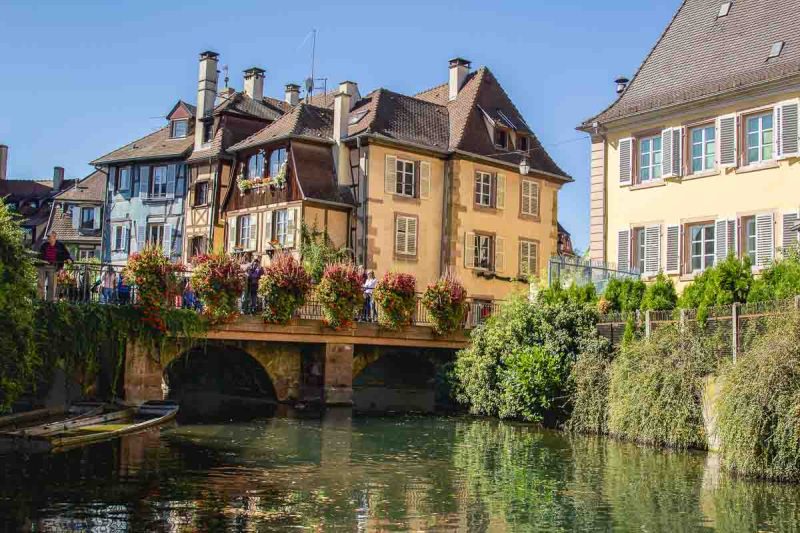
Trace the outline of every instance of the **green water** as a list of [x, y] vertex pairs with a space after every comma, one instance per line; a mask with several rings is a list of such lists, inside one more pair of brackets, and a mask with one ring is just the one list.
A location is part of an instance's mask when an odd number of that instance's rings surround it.
[[597, 438], [575, 437], [518, 424], [454, 417], [351, 418], [348, 411], [333, 411], [321, 419], [280, 417], [244, 423], [186, 425], [155, 431], [58, 455], [27, 458], [0, 458], [0, 531], [32, 530], [37, 531], [259, 531], [296, 529], [360, 531], [395, 530], [525, 531], [794, 531], [800, 529], [800, 487], [738, 481], [719, 471], [712, 456], [701, 453], [666, 452]]

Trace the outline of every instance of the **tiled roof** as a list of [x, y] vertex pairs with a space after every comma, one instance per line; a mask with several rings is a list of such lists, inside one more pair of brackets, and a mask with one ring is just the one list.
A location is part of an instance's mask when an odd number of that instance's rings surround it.
[[332, 151], [328, 146], [316, 144], [297, 142], [292, 142], [293, 160], [295, 164], [294, 170], [305, 198], [337, 202], [355, 205], [354, 197], [351, 190], [347, 187], [338, 185]]
[[366, 115], [349, 127], [349, 135], [367, 132], [414, 144], [426, 146], [444, 151], [448, 149], [449, 141], [448, 111], [445, 107], [427, 101], [404, 95], [385, 89], [378, 89], [360, 101], [352, 110], [351, 116], [354, 120], [362, 112]]
[[[685, 0], [680, 7], [624, 92], [613, 104], [596, 116], [585, 121], [582, 127], [587, 127], [594, 121], [603, 122], [697, 100], [800, 74], [800, 0], [767, 1], [763, 0], [734, 0], [727, 16], [718, 17], [722, 0]], [[770, 49], [775, 42], [785, 42], [781, 55], [768, 60]]]
[[265, 98], [260, 101], [254, 99], [242, 92], [235, 92], [231, 98], [226, 97], [214, 108], [214, 115], [224, 112], [229, 112], [241, 114], [258, 118], [269, 121], [277, 120], [285, 112], [283, 104], [276, 104], [277, 100], [272, 98]]
[[170, 126], [165, 126], [157, 131], [113, 151], [95, 160], [90, 164], [101, 165], [118, 162], [152, 159], [162, 159], [187, 156], [194, 144], [194, 136], [173, 139], [169, 137], [170, 133]]
[[292, 109], [292, 111], [253, 135], [230, 147], [231, 152], [266, 143], [277, 138], [288, 136], [301, 136], [332, 140], [332, 129], [333, 111], [304, 103], [300, 103]]
[[309, 104], [319, 107], [328, 108], [332, 108], [334, 103], [335, 97], [338, 91], [338, 88], [332, 90], [322, 94], [318, 94], [310, 97]]
[[55, 195], [56, 199], [62, 201], [72, 201], [103, 202], [105, 195], [107, 176], [106, 172], [101, 170], [96, 170], [83, 179], [77, 182], [71, 187]]
[[91, 243], [100, 244], [101, 240], [101, 230], [82, 231], [73, 227], [71, 211], [65, 210], [66, 203], [60, 202], [56, 202], [53, 207], [46, 234], [52, 231], [56, 231], [59, 240], [66, 242]]

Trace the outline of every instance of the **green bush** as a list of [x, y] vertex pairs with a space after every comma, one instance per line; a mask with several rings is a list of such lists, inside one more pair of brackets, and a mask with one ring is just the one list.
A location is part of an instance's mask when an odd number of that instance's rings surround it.
[[473, 332], [471, 346], [458, 353], [454, 370], [456, 379], [455, 396], [460, 403], [468, 405], [471, 413], [537, 421], [542, 419], [546, 413], [560, 414], [566, 402], [557, 400], [566, 396], [570, 368], [587, 342], [596, 337], [595, 327], [597, 316], [594, 306], [568, 300], [558, 303], [550, 303], [540, 298], [534, 303], [520, 296], [508, 300], [497, 314]]
[[800, 255], [797, 250], [793, 249], [785, 252], [785, 257], [773, 263], [763, 271], [762, 275], [753, 282], [747, 301], [751, 302], [780, 299], [788, 299], [800, 294]]
[[746, 302], [753, 282], [753, 277], [749, 258], [739, 259], [731, 255], [726, 259], [707, 269], [697, 276], [692, 283], [685, 288], [678, 302], [678, 307], [698, 310], [698, 318], [703, 321], [709, 307], [728, 305]]
[[39, 363], [39, 359], [34, 349], [33, 336], [34, 316], [32, 302], [35, 296], [36, 286], [36, 272], [32, 261], [23, 244], [23, 234], [15, 215], [9, 209], [1, 198], [0, 201], [0, 412], [7, 410], [29, 384]]
[[718, 338], [688, 327], [682, 333], [674, 324], [657, 327], [648, 339], [634, 340], [624, 345], [612, 365], [608, 399], [608, 430], [610, 434], [637, 442], [681, 448], [703, 448], [707, 446], [700, 401], [704, 377], [716, 369], [715, 347]]
[[730, 365], [722, 375], [718, 415], [718, 427], [723, 465], [737, 474], [779, 480], [800, 481], [800, 316], [793, 315], [788, 317], [774, 318], [769, 322], [765, 332], [756, 339], [746, 352], [739, 357], [735, 365]]
[[663, 274], [663, 272], [659, 272], [655, 279], [647, 287], [641, 301], [640, 310], [671, 310], [676, 307], [678, 299], [674, 284], [670, 278]]
[[609, 342], [604, 338], [597, 338], [587, 343], [583, 351], [571, 370], [572, 398], [572, 409], [567, 426], [568, 430], [582, 433], [603, 434], [607, 433], [608, 409], [607, 403], [612, 359]]
[[321, 280], [327, 265], [345, 262], [350, 259], [350, 251], [344, 247], [338, 248], [334, 246], [327, 232], [318, 230], [316, 226], [309, 228], [304, 222], [301, 226], [301, 242], [300, 249], [302, 264], [306, 271], [311, 277], [314, 283], [319, 283]]
[[578, 285], [573, 281], [568, 288], [564, 288], [557, 279], [552, 285], [540, 291], [538, 295], [539, 300], [549, 304], [554, 304], [569, 301], [585, 304], [595, 304], [597, 301], [597, 295], [596, 290], [593, 284]]
[[645, 283], [641, 279], [626, 278], [622, 279], [618, 278], [611, 278], [608, 282], [605, 290], [603, 294], [604, 299], [608, 302], [608, 310], [612, 312], [630, 312], [640, 309], [646, 289]]

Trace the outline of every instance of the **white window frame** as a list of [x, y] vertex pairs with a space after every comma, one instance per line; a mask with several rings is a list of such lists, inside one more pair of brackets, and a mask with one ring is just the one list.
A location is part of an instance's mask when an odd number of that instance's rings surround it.
[[278, 209], [273, 211], [272, 218], [273, 230], [272, 232], [274, 241], [278, 243], [281, 247], [285, 246], [288, 233], [288, 209]]
[[[701, 272], [710, 267], [714, 266], [716, 258], [716, 237], [715, 224], [711, 222], [709, 223], [689, 224], [687, 228], [689, 270], [694, 273]], [[699, 241], [695, 241], [693, 234], [693, 230], [697, 228], [701, 229]], [[700, 254], [695, 254], [694, 249], [695, 242], [699, 242], [701, 249]], [[706, 244], [710, 242], [714, 244], [714, 249], [709, 253], [706, 252]], [[695, 268], [694, 263], [696, 257], [700, 262], [700, 268]], [[710, 229], [711, 239], [706, 238]], [[711, 257], [710, 264], [707, 260], [707, 257]]]
[[[171, 138], [187, 138], [189, 130], [189, 126], [188, 119], [176, 119], [171, 121], [171, 125], [170, 134]], [[185, 128], [184, 132], [181, 136], [176, 134], [176, 128], [179, 124], [183, 124]]]
[[148, 223], [146, 227], [146, 244], [153, 246], [162, 246], [163, 244], [165, 228], [165, 223]]
[[[775, 141], [776, 127], [773, 108], [760, 112], [750, 113], [743, 115], [742, 125], [744, 132], [743, 136], [744, 142], [744, 165], [756, 165], [775, 160], [776, 159], [775, 146]], [[758, 136], [758, 146], [751, 146], [750, 139], [749, 123], [751, 119], [758, 119], [758, 128], [755, 132]], [[750, 149], [757, 149], [757, 159], [750, 161]], [[769, 118], [771, 124], [771, 128], [764, 128], [763, 124], [765, 118]], [[769, 142], [765, 142], [764, 138], [767, 131], [769, 131], [771, 135]], [[764, 157], [765, 148], [770, 150], [770, 157]]]
[[[493, 267], [493, 236], [479, 233], [475, 233], [474, 240], [474, 269], [490, 271]], [[484, 266], [482, 259], [482, 255], [485, 250], [486, 254], [486, 263]]]
[[492, 207], [492, 174], [481, 171], [476, 171], [475, 175], [474, 198], [475, 204], [484, 207]]
[[247, 250], [250, 245], [252, 233], [254, 230], [255, 223], [253, 215], [249, 214], [244, 215], [237, 216], [236, 227], [236, 239], [235, 243], [236, 247], [243, 250]]
[[[689, 148], [688, 166], [690, 174], [697, 174], [712, 171], [716, 169], [716, 155], [717, 147], [716, 128], [714, 124], [704, 124], [689, 128], [688, 142]], [[694, 148], [698, 143], [701, 148], [701, 154], [699, 157], [694, 155]], [[700, 131], [701, 135], [701, 139], [699, 143], [694, 141], [694, 132]], [[699, 169], [694, 169], [694, 164], [695, 160], [699, 160], [701, 164]], [[708, 135], [709, 130], [712, 134], [714, 139], [709, 140]], [[708, 166], [707, 157], [711, 156], [711, 166]], [[709, 146], [711, 146], [711, 154], [708, 153]]]
[[125, 247], [124, 236], [125, 238], [125, 227], [122, 225], [116, 225], [114, 228], [114, 234], [113, 251], [124, 251]]
[[631, 262], [635, 262], [634, 267], [641, 273], [646, 272], [645, 262], [646, 254], [646, 249], [645, 226], [640, 226], [638, 227], [634, 227], [631, 231], [631, 243], [635, 245], [635, 249], [632, 250], [631, 258]]
[[[395, 194], [408, 197], [416, 197], [416, 175], [415, 162], [413, 161], [397, 158], [396, 163]], [[410, 194], [406, 192], [409, 185], [410, 187]]]
[[[660, 134], [652, 136], [644, 137], [637, 139], [637, 179], [639, 183], [647, 183], [662, 180], [662, 167], [663, 153], [662, 136]], [[649, 142], [649, 148], [647, 152], [644, 151], [643, 146], [645, 142]], [[646, 164], [643, 164], [642, 158], [646, 152], [648, 160]], [[642, 173], [646, 168], [649, 175], [645, 178]], [[655, 151], [654, 145], [657, 141], [659, 149]]]
[[[756, 215], [752, 215], [750, 216], [742, 217], [741, 240], [741, 254], [742, 258], [749, 256], [751, 260], [751, 266], [756, 267], [757, 249]], [[752, 235], [749, 234], [750, 225], [752, 228]], [[752, 249], [748, 251], [748, 249], [752, 243]]]
[[150, 196], [153, 198], [164, 198], [167, 196], [168, 166], [164, 165], [160, 165], [158, 166], [154, 166], [150, 169], [151, 173], [151, 179]]
[[126, 191], [130, 189], [131, 181], [131, 174], [132, 168], [129, 166], [119, 167], [118, 181], [119, 187], [117, 188], [121, 191]]

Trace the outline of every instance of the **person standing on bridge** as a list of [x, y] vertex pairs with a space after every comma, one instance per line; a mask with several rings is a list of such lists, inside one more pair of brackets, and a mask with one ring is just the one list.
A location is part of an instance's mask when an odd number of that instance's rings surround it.
[[370, 322], [375, 320], [375, 313], [373, 297], [373, 293], [377, 283], [374, 272], [370, 270], [367, 274], [366, 279], [363, 284], [364, 296], [364, 320]]
[[246, 270], [246, 285], [245, 304], [244, 313], [253, 313], [257, 312], [259, 307], [258, 302], [258, 292], [259, 282], [264, 272], [259, 257], [255, 256]]
[[116, 280], [117, 276], [112, 266], [109, 265], [101, 277], [101, 303], [106, 304], [113, 303], [114, 297], [114, 291], [117, 285]]
[[51, 301], [55, 299], [55, 283], [56, 273], [63, 268], [64, 264], [73, 262], [71, 256], [65, 245], [61, 242], [57, 240], [57, 233], [52, 230], [48, 236], [48, 240], [41, 245], [40, 250], [40, 259], [47, 263], [44, 267], [39, 269], [39, 277], [38, 284], [39, 292], [47, 301]]

